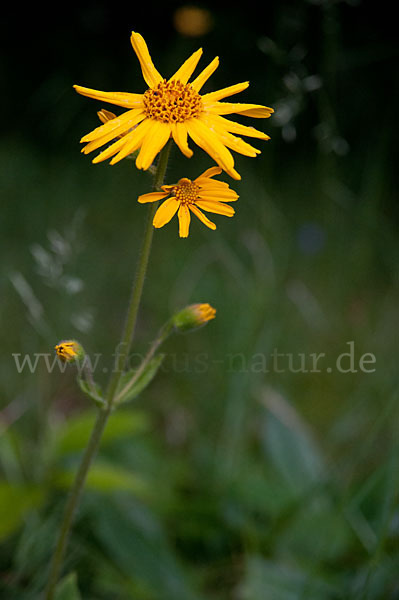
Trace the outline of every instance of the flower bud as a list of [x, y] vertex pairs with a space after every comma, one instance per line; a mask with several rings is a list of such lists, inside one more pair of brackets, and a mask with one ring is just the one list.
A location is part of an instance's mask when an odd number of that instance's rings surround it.
[[192, 331], [202, 326], [215, 317], [217, 310], [207, 303], [196, 303], [198, 304], [193, 304], [186, 307], [179, 312], [172, 318], [174, 326], [181, 332], [187, 332]]
[[81, 360], [84, 358], [85, 354], [83, 347], [75, 340], [65, 340], [59, 342], [55, 347], [55, 351], [57, 356], [64, 362], [73, 362], [77, 360]]

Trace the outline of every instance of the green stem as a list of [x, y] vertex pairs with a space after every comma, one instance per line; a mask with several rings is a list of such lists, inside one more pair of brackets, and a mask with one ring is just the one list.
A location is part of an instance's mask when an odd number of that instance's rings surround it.
[[[135, 277], [132, 289], [130, 302], [127, 314], [124, 330], [121, 341], [118, 346], [115, 361], [115, 367], [109, 383], [106, 398], [107, 402], [112, 405], [121, 376], [125, 367], [133, 339], [137, 318], [148, 262], [152, 241], [154, 229], [152, 223], [157, 207], [157, 203], [151, 203], [149, 209], [147, 224]], [[170, 150], [171, 143], [170, 140], [161, 152], [154, 178], [154, 190], [159, 190], [163, 182], [167, 166]]]
[[97, 452], [103, 432], [109, 417], [110, 409], [99, 409], [97, 416], [91, 435], [89, 442], [84, 451], [79, 468], [76, 475], [75, 480], [65, 507], [63, 518], [58, 537], [57, 544], [52, 559], [45, 596], [45, 600], [53, 600], [55, 589], [58, 579], [71, 526], [87, 476], [92, 461]]
[[[112, 411], [118, 386], [133, 339], [144, 283], [152, 243], [153, 231], [152, 221], [158, 203], [152, 203], [149, 210], [146, 229], [144, 236], [138, 261], [137, 268], [127, 314], [125, 326], [116, 356], [115, 367], [110, 379], [106, 396], [106, 406], [100, 408], [89, 440], [84, 452], [72, 487], [68, 498], [59, 532], [55, 549], [51, 559], [50, 570], [45, 595], [45, 600], [53, 600], [56, 586], [61, 569], [71, 527], [91, 464], [97, 453], [101, 440], [102, 435]], [[154, 190], [160, 189], [164, 179], [170, 151], [171, 142], [169, 141], [160, 154], [154, 177]]]

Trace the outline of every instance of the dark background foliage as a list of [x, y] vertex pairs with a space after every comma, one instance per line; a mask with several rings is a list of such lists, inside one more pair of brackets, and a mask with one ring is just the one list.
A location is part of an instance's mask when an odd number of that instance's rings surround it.
[[[236, 156], [242, 182], [230, 182], [240, 195], [235, 219], [218, 218], [216, 233], [193, 221], [189, 240], [178, 239], [176, 222], [156, 232], [131, 366], [172, 312], [190, 302], [208, 301], [218, 309], [217, 320], [194, 334], [172, 338], [165, 347], [166, 358], [159, 375], [137, 401], [114, 415], [92, 472], [71, 539], [61, 598], [165, 600], [215, 599], [260, 600], [399, 599], [398, 428], [397, 330], [398, 324], [397, 152], [398, 54], [396, 21], [383, 3], [300, 0], [251, 5], [218, 2], [199, 5], [213, 21], [207, 32], [194, 38], [175, 27], [180, 2], [120, 5], [100, 1], [53, 7], [8, 5], [3, 14], [1, 185], [2, 204], [1, 233], [0, 327], [2, 332], [0, 450], [0, 595], [11, 600], [39, 599], [67, 488], [90, 430], [94, 414], [74, 381], [73, 369], [48, 373], [44, 361], [18, 372], [18, 356], [51, 352], [57, 340], [78, 337], [91, 355], [100, 354], [96, 377], [105, 382], [120, 331], [145, 215], [136, 199], [152, 182], [129, 161], [94, 166], [79, 151], [79, 138], [97, 125], [98, 103], [75, 94], [73, 83], [102, 90], [144, 92], [145, 85], [129, 41], [131, 29], [144, 35], [158, 69], [168, 78], [197, 47], [204, 47], [203, 67], [218, 54], [222, 64], [206, 85], [208, 91], [250, 79], [251, 86], [236, 100], [272, 105], [277, 111], [269, 121], [252, 123], [272, 136], [257, 159]], [[189, 161], [175, 151], [166, 177], [170, 183], [182, 176], [195, 177], [211, 163], [199, 149]], [[319, 370], [312, 369], [311, 354], [325, 353]], [[366, 373], [359, 362], [364, 355], [376, 357]]]

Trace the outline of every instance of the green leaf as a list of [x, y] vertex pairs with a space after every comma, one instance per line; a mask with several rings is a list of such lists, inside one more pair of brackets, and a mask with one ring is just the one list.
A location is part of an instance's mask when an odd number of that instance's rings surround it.
[[97, 502], [92, 506], [92, 520], [93, 534], [97, 541], [97, 547], [100, 552], [108, 557], [108, 561], [123, 573], [135, 591], [130, 597], [157, 600], [201, 600], [205, 598], [197, 592], [195, 583], [190, 578], [189, 570], [185, 570], [178, 558], [175, 550], [156, 515], [140, 503], [132, 503], [131, 499], [124, 497], [106, 496], [101, 503]]
[[57, 586], [55, 591], [54, 600], [81, 600], [82, 598], [78, 590], [76, 574], [74, 573], [70, 573], [61, 580]]
[[[273, 517], [277, 517], [288, 509], [292, 504], [292, 494], [291, 490], [282, 479], [272, 466], [261, 464], [256, 464], [252, 459], [246, 460], [243, 459], [241, 469], [236, 470], [235, 478], [232, 484], [231, 494], [234, 499], [236, 499], [241, 510], [246, 511], [256, 511], [256, 514], [263, 515], [267, 518]], [[265, 531], [258, 534], [268, 533]]]
[[[164, 358], [165, 354], [159, 354], [152, 359], [146, 366], [135, 382], [118, 400], [118, 404], [130, 401], [137, 397], [149, 384], [155, 376]], [[122, 375], [118, 388], [118, 394], [120, 394], [136, 376], [137, 371], [131, 370]]]
[[353, 532], [340, 508], [335, 506], [333, 501], [325, 495], [319, 495], [319, 497], [310, 498], [299, 508], [295, 512], [287, 524], [279, 532], [276, 546], [282, 555], [289, 556], [300, 556], [302, 561], [307, 561], [315, 566], [324, 562], [331, 564], [335, 561], [344, 560], [355, 540]]
[[[128, 491], [141, 496], [147, 492], [147, 485], [141, 478], [129, 470], [117, 466], [113, 464], [102, 462], [96, 462], [91, 467], [87, 477], [86, 485], [87, 489], [107, 493], [117, 491]], [[65, 489], [69, 489], [75, 478], [75, 469], [70, 470], [61, 470], [56, 473], [54, 484], [58, 487]]]
[[49, 506], [45, 515], [39, 511], [35, 511], [26, 518], [14, 552], [13, 565], [17, 577], [20, 581], [29, 580], [32, 586], [37, 585], [44, 588], [47, 572], [44, 574], [43, 565], [47, 563], [49, 556], [49, 548], [52, 540], [56, 539], [60, 524], [60, 516], [58, 507], [53, 511]]
[[44, 491], [34, 486], [18, 486], [12, 485], [6, 482], [0, 482], [0, 514], [5, 516], [0, 521], [0, 539], [5, 538], [19, 528], [23, 523], [25, 515], [31, 510], [40, 506], [44, 498]]
[[102, 396], [102, 392], [101, 388], [98, 384], [90, 385], [87, 380], [77, 376], [77, 381], [82, 392], [89, 397], [95, 401], [97, 405], [101, 405], [101, 406], [105, 405], [105, 401]]
[[323, 480], [327, 471], [322, 454], [313, 437], [310, 429], [291, 405], [281, 396], [276, 392], [268, 390], [263, 397], [264, 403], [269, 410], [269, 414], [265, 415], [262, 431], [262, 439], [265, 450], [277, 470], [290, 487], [294, 495], [300, 495], [312, 485]]
[[[96, 411], [90, 410], [68, 420], [57, 433], [57, 453], [61, 455], [75, 452], [83, 450], [86, 446], [91, 433], [96, 416]], [[144, 411], [132, 410], [128, 412], [121, 410], [110, 415], [107, 425], [103, 433], [101, 444], [102, 446], [123, 438], [132, 436], [147, 430], [148, 426], [148, 419]]]
[[322, 576], [313, 569], [306, 570], [287, 561], [287, 563], [270, 561], [258, 555], [248, 556], [244, 579], [239, 587], [237, 596], [238, 600], [257, 600], [261, 598], [267, 600], [296, 600], [300, 598], [306, 598], [306, 600], [325, 600], [329, 598], [337, 598], [338, 590], [329, 583], [324, 580]]

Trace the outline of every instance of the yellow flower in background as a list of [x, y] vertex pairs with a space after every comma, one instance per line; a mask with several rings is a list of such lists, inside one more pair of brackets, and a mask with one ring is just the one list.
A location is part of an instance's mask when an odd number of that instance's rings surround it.
[[62, 361], [67, 362], [72, 362], [83, 358], [85, 353], [82, 346], [77, 341], [73, 340], [65, 340], [60, 342], [55, 346], [55, 350], [56, 354]]
[[241, 179], [234, 167], [234, 159], [229, 149], [254, 158], [260, 151], [233, 134], [237, 134], [267, 140], [269, 136], [255, 129], [226, 119], [223, 115], [236, 114], [257, 118], [267, 118], [273, 113], [273, 109], [262, 105], [220, 102], [225, 98], [246, 89], [250, 82], [244, 82], [209, 93], [200, 96], [200, 90], [219, 65], [218, 56], [190, 83], [188, 83], [202, 55], [202, 49], [197, 50], [176, 72], [169, 80], [164, 79], [154, 66], [144, 39], [140, 34], [132, 32], [131, 43], [140, 63], [144, 79], [149, 87], [144, 94], [117, 92], [104, 92], [76, 85], [74, 87], [78, 93], [91, 98], [124, 107], [128, 110], [116, 118], [107, 119], [108, 111], [103, 111], [106, 120], [104, 124], [82, 138], [81, 142], [86, 142], [83, 152], [87, 154], [109, 143], [114, 142], [93, 159], [94, 164], [113, 157], [110, 164], [114, 164], [140, 148], [136, 161], [137, 168], [147, 170], [171, 136], [185, 156], [190, 157], [194, 154], [188, 146], [188, 136], [201, 148], [211, 156], [219, 166], [235, 179]]
[[176, 10], [173, 17], [173, 22], [176, 30], [182, 35], [190, 37], [197, 37], [205, 35], [207, 33], [213, 28], [214, 22], [210, 11], [206, 9], [195, 6], [186, 5], [178, 7]]
[[209, 228], [215, 230], [217, 226], [203, 214], [202, 210], [209, 212], [231, 217], [236, 213], [230, 205], [224, 203], [238, 200], [239, 196], [225, 183], [211, 178], [223, 172], [220, 167], [211, 167], [193, 181], [187, 178], [182, 178], [176, 185], [162, 185], [162, 192], [152, 192], [139, 196], [138, 201], [142, 203], [155, 202], [167, 198], [160, 206], [154, 216], [153, 224], [156, 229], [162, 227], [170, 221], [177, 212], [179, 221], [179, 237], [188, 237], [191, 218], [190, 211]]

